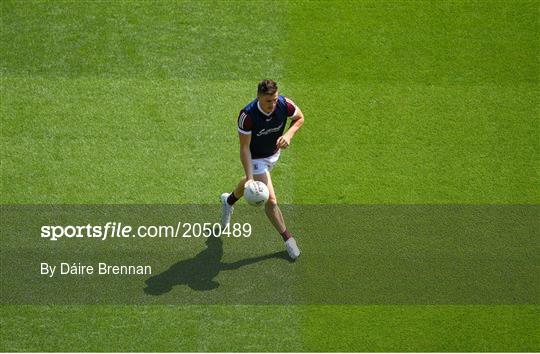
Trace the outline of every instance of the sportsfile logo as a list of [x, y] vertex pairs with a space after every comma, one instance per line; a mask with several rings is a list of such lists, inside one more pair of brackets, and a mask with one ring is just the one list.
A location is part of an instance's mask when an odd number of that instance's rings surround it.
[[125, 238], [132, 237], [132, 227], [128, 225], [124, 225], [120, 222], [108, 222], [104, 225], [68, 225], [64, 226], [54, 225], [45, 225], [41, 227], [41, 238], [47, 238], [53, 241], [55, 241], [61, 238], [95, 238], [105, 240], [110, 237]]
[[131, 225], [127, 225], [120, 222], [108, 222], [103, 225], [67, 225], [63, 226], [57, 225], [45, 225], [41, 227], [41, 238], [56, 241], [63, 238], [72, 239], [81, 239], [85, 238], [105, 240], [112, 238], [124, 239], [135, 238], [175, 238], [180, 237], [185, 238], [196, 237], [247, 237], [251, 236], [252, 230], [251, 224], [247, 223], [242, 224], [238, 223], [230, 224], [223, 227], [218, 223], [195, 223], [179, 222], [175, 225], [141, 225], [134, 229]]

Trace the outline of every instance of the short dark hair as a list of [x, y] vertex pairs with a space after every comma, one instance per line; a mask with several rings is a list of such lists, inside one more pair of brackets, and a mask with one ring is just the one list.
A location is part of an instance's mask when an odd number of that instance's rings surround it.
[[259, 96], [266, 95], [273, 95], [278, 89], [277, 83], [275, 81], [266, 79], [268, 80], [263, 80], [258, 84], [258, 88], [257, 93]]

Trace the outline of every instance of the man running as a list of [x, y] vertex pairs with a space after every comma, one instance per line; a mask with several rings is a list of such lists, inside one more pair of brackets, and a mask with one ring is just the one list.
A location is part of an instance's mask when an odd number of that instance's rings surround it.
[[[284, 241], [289, 256], [293, 259], [299, 258], [300, 251], [293, 236], [287, 229], [280, 209], [278, 205], [270, 173], [278, 160], [282, 149], [286, 149], [290, 144], [293, 137], [304, 122], [304, 117], [302, 112], [293, 101], [279, 94], [276, 82], [269, 80], [263, 80], [258, 85], [257, 98], [244, 107], [240, 112], [238, 119], [238, 128], [240, 144], [240, 159], [244, 169], [245, 175], [240, 181], [232, 193], [225, 193], [221, 194], [222, 210], [222, 226], [224, 227], [230, 223], [234, 203], [243, 196], [245, 187], [254, 180], [261, 181], [267, 185], [269, 192], [269, 198], [265, 205], [265, 213]], [[289, 117], [291, 121], [289, 128], [285, 133], [285, 126]]]

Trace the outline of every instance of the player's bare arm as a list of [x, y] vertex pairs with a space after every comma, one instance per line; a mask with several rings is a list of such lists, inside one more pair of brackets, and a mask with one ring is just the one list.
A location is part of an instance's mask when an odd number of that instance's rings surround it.
[[292, 139], [299, 128], [303, 125], [304, 121], [304, 116], [302, 111], [297, 107], [297, 112], [293, 120], [291, 125], [287, 131], [283, 136], [279, 137], [276, 144], [278, 148], [285, 149], [289, 146]]
[[250, 149], [251, 135], [239, 133], [240, 151], [240, 156], [241, 162], [243, 166], [246, 178], [246, 185], [253, 180], [252, 159]]

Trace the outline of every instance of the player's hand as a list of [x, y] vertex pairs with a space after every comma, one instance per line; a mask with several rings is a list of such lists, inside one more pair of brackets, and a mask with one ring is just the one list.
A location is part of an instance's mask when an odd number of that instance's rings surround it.
[[255, 181], [252, 179], [248, 179], [244, 185], [244, 188], [248, 188], [246, 187], [251, 183]]
[[285, 149], [289, 147], [291, 139], [289, 136], [286, 135], [280, 136], [277, 141], [277, 147], [281, 149]]

